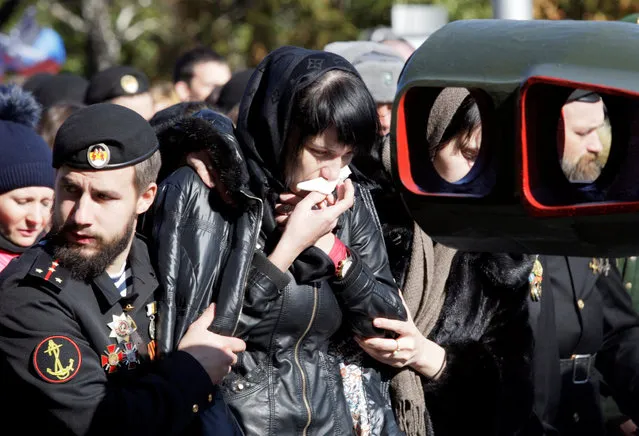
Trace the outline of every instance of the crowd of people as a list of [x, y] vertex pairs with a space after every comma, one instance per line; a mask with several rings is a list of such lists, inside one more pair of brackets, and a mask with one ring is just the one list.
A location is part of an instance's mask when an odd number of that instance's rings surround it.
[[[27, 410], [30, 417], [15, 424], [24, 434], [104, 434], [127, 430], [130, 434], [227, 435], [532, 435], [632, 435], [639, 420], [639, 316], [616, 263], [631, 268], [636, 260], [461, 252], [435, 242], [414, 222], [392, 180], [390, 143], [392, 107], [399, 77], [410, 54], [408, 42], [393, 38], [383, 41], [337, 41], [318, 51], [289, 45], [272, 51], [254, 68], [232, 71], [223, 56], [200, 46], [177, 58], [172, 82], [152, 83], [144, 72], [127, 65], [113, 66], [87, 78], [67, 73], [32, 75], [24, 83], [0, 86], [0, 387], [12, 397], [0, 410], [7, 423]], [[425, 152], [444, 183], [457, 183], [467, 177], [482, 147], [482, 113], [469, 90], [445, 87], [426, 115]], [[607, 157], [606, 110], [598, 94], [577, 89], [566, 101], [559, 121], [557, 153], [567, 179], [577, 184], [597, 179]], [[614, 409], [601, 406], [610, 397]]]

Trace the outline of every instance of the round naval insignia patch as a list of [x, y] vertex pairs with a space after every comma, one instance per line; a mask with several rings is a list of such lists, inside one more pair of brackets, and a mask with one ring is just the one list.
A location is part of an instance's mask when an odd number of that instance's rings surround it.
[[87, 159], [89, 164], [94, 168], [98, 169], [102, 168], [108, 164], [110, 159], [110, 150], [106, 144], [101, 143], [90, 146], [87, 151]]
[[123, 76], [120, 80], [120, 84], [122, 88], [126, 93], [131, 94], [135, 94], [139, 89], [139, 83], [137, 79], [133, 76], [128, 74]]
[[82, 358], [78, 345], [72, 340], [65, 336], [50, 336], [39, 343], [33, 354], [33, 365], [38, 375], [44, 380], [50, 383], [63, 383], [67, 382], [76, 376], [81, 365]]

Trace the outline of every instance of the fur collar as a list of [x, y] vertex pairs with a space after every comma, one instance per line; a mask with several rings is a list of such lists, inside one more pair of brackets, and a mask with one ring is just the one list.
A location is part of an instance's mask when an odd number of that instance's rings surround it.
[[186, 157], [189, 153], [205, 150], [209, 152], [213, 165], [212, 171], [216, 182], [215, 189], [226, 203], [235, 205], [242, 202], [246, 194], [251, 192], [248, 187], [249, 177], [245, 161], [235, 135], [233, 124], [230, 119], [216, 112], [209, 110], [203, 110], [191, 116], [181, 117], [157, 126], [156, 131], [160, 144], [160, 149], [162, 157], [162, 165], [158, 179], [158, 184], [179, 167], [186, 165]]

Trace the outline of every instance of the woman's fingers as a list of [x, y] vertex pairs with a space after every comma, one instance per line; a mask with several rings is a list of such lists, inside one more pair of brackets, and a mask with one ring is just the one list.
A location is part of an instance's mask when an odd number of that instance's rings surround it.
[[352, 206], [354, 199], [354, 186], [350, 179], [346, 179], [342, 184], [338, 185], [337, 190], [338, 195], [337, 202], [345, 202], [350, 203], [350, 207]]
[[276, 214], [288, 215], [294, 210], [295, 206], [291, 204], [287, 203], [277, 203], [274, 210]]
[[282, 203], [290, 204], [295, 205], [305, 198], [305, 197], [300, 196], [293, 193], [287, 192], [288, 193], [284, 193], [280, 194], [279, 198]]
[[364, 339], [358, 338], [358, 342], [365, 345], [370, 348], [377, 351], [384, 352], [395, 352], [398, 348], [398, 343], [395, 339], [379, 338], [370, 338]]
[[389, 319], [383, 318], [377, 318], [373, 320], [373, 325], [378, 328], [391, 331], [399, 334], [400, 335], [409, 335], [412, 331], [412, 326], [409, 322]]
[[406, 350], [398, 349], [396, 344], [392, 344], [393, 340], [377, 338], [364, 339], [355, 337], [355, 339], [362, 349], [372, 357], [377, 360], [388, 365], [398, 368], [404, 367], [407, 363], [408, 359], [411, 354], [411, 350]]

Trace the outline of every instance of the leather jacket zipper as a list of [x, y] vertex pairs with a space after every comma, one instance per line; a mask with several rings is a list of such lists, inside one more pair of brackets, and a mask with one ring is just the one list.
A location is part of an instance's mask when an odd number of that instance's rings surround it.
[[[251, 240], [251, 247], [254, 251], [260, 233], [263, 211], [263, 204], [262, 200], [256, 197], [247, 194], [243, 192], [245, 196], [253, 200], [257, 201], [259, 206], [258, 217], [252, 239]], [[244, 297], [245, 293], [241, 292], [240, 311], [238, 312], [234, 327], [232, 331], [231, 336], [235, 336], [239, 324], [244, 301]], [[249, 261], [242, 272], [242, 279], [243, 283], [242, 289], [246, 289], [247, 282], [248, 278], [248, 271], [251, 265]]]
[[313, 285], [313, 308], [310, 320], [306, 329], [295, 345], [294, 354], [296, 364], [300, 372], [302, 381], [302, 394], [304, 403], [308, 416], [306, 424], [301, 435], [306, 436], [308, 429], [310, 426], [312, 419], [310, 403], [307, 397], [307, 382], [305, 373], [299, 359], [299, 348], [301, 343], [308, 333], [315, 319], [318, 301], [318, 290], [317, 285]]

